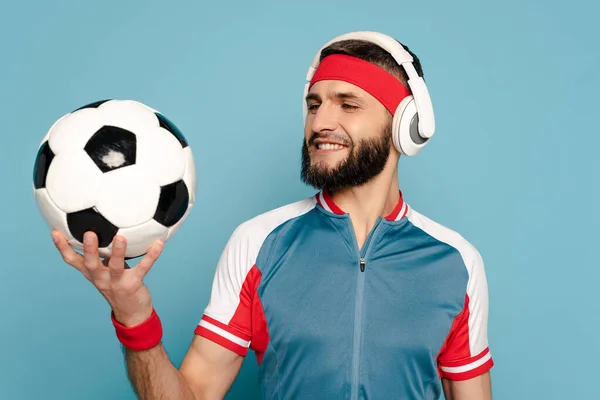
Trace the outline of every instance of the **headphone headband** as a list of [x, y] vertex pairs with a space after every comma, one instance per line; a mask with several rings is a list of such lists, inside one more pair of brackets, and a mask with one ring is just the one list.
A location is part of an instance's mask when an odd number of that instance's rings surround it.
[[[427, 88], [422, 77], [418, 76], [413, 64], [413, 58], [396, 40], [389, 36], [378, 32], [366, 31], [359, 31], [343, 34], [325, 43], [319, 50], [313, 59], [306, 76], [307, 83], [310, 82], [319, 65], [321, 53], [323, 49], [332, 44], [344, 40], [364, 40], [376, 44], [388, 52], [395, 60], [398, 64], [402, 66], [408, 77], [408, 85], [412, 93], [419, 118], [418, 125], [418, 129], [420, 136], [427, 139], [434, 135], [435, 127], [433, 108]], [[305, 87], [305, 96], [307, 93], [307, 87]]]

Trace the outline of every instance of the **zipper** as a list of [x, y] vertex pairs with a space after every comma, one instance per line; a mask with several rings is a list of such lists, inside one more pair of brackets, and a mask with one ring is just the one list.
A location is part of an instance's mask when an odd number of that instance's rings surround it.
[[364, 296], [365, 274], [367, 259], [371, 244], [373, 238], [379, 229], [381, 220], [378, 220], [374, 227], [368, 236], [361, 251], [359, 251], [353, 227], [350, 221], [350, 228], [355, 240], [355, 246], [359, 260], [357, 272], [357, 287], [355, 309], [354, 338], [353, 343], [352, 368], [352, 375], [351, 394], [350, 399], [354, 400], [359, 398], [359, 375], [360, 357], [362, 336], [363, 324], [363, 302]]

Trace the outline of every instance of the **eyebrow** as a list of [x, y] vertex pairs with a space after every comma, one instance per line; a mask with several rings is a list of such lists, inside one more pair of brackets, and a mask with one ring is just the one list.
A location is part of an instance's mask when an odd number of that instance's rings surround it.
[[[335, 92], [334, 94], [333, 92], [333, 97], [338, 99], [341, 100], [362, 100], [362, 96], [352, 92]], [[315, 93], [308, 93], [305, 99], [307, 102], [311, 100], [317, 101], [321, 101], [321, 96]]]

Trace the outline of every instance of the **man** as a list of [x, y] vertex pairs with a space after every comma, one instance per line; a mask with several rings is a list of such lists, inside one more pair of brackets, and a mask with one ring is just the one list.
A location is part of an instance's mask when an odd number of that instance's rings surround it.
[[[164, 248], [159, 241], [134, 269], [124, 269], [124, 239], [117, 236], [107, 269], [98, 257], [96, 235], [86, 233], [83, 256], [77, 254], [56, 231], [53, 236], [63, 258], [92, 281], [113, 308], [112, 319], [118, 338], [125, 348], [129, 376], [136, 391], [143, 399], [223, 399], [238, 373], [249, 348], [257, 355], [263, 399], [438, 399], [443, 392], [447, 400], [491, 400], [489, 371], [493, 365], [487, 341], [488, 293], [482, 258], [476, 249], [459, 234], [419, 214], [404, 201], [398, 182], [398, 162], [401, 154], [416, 154], [432, 135], [433, 119], [423, 82], [420, 62], [415, 55], [380, 35], [363, 33], [340, 37], [319, 53], [306, 90], [305, 133], [302, 149], [302, 180], [318, 189], [317, 195], [276, 209], [242, 223], [231, 236], [218, 263], [211, 296], [179, 371], [173, 366], [160, 342], [163, 333], [148, 290], [142, 280]], [[390, 53], [369, 40], [395, 47], [396, 58], [413, 59], [406, 68], [398, 65]]]

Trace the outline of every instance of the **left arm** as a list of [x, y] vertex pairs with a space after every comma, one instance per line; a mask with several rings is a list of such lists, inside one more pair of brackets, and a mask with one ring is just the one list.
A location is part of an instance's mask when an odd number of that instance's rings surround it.
[[447, 379], [442, 379], [444, 395], [446, 400], [492, 400], [491, 389], [491, 384], [490, 371], [471, 379], [460, 381], [455, 381]]
[[455, 318], [449, 333], [438, 357], [440, 375], [446, 400], [492, 400], [490, 370], [494, 364], [489, 348], [487, 332], [488, 322], [488, 287], [482, 258], [478, 251], [472, 246], [468, 246], [462, 252], [469, 277], [463, 310]]

